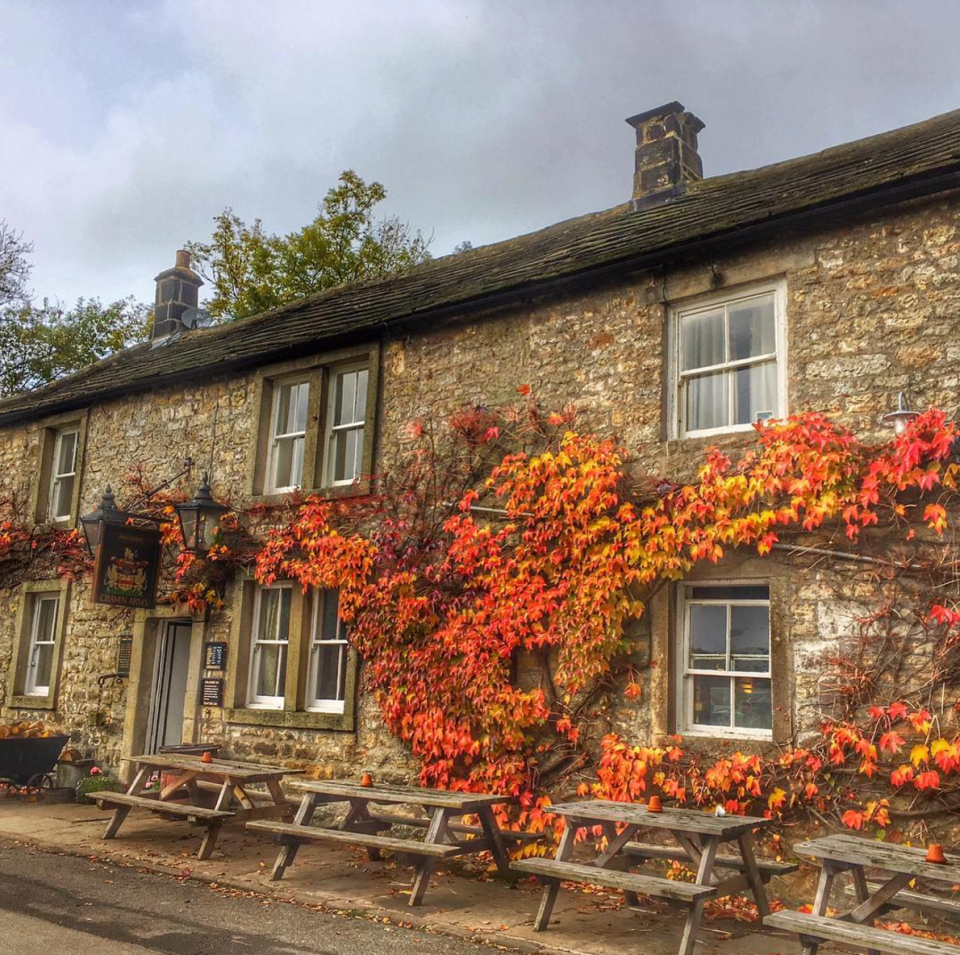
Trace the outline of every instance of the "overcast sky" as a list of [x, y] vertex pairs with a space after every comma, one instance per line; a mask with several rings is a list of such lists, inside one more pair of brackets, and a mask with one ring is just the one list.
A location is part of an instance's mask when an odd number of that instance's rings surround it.
[[678, 98], [706, 123], [700, 147], [706, 176], [767, 164], [960, 108], [960, 3], [893, 0], [662, 0], [414, 0], [265, 2], [261, 0], [0, 0], [0, 215], [35, 244], [33, 284], [36, 293], [69, 302], [78, 296], [153, 298], [153, 279], [186, 240], [208, 238], [212, 217], [226, 206], [274, 231], [290, 231], [311, 219], [317, 202], [345, 167], [384, 183], [389, 193], [385, 210], [434, 235], [433, 254], [443, 254], [465, 239], [478, 246], [621, 202], [630, 196], [634, 132], [622, 122], [627, 116]]

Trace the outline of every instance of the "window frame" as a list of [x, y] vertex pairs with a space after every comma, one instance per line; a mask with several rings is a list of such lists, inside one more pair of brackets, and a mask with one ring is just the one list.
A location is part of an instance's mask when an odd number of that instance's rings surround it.
[[[12, 658], [7, 674], [7, 684], [6, 697], [8, 706], [23, 709], [55, 710], [70, 611], [71, 585], [68, 581], [46, 579], [26, 581], [21, 585]], [[46, 597], [58, 598], [57, 618], [54, 627], [53, 655], [49, 685], [43, 693], [34, 685], [35, 692], [28, 692], [28, 673], [32, 652], [32, 637], [35, 614], [35, 603]]]
[[[77, 526], [83, 478], [88, 415], [87, 409], [49, 417], [40, 422], [37, 429], [39, 433], [39, 445], [36, 459], [37, 479], [31, 482], [29, 509], [35, 523], [67, 528]], [[74, 465], [75, 471], [73, 491], [71, 497], [69, 516], [54, 521], [51, 516], [53, 473], [58, 432], [77, 431], [77, 442]]]
[[[326, 400], [327, 408], [326, 421], [322, 443], [324, 456], [323, 469], [324, 476], [323, 487], [336, 488], [350, 487], [362, 482], [364, 478], [363, 465], [366, 458], [367, 432], [367, 419], [369, 407], [369, 395], [372, 377], [369, 362], [363, 362], [329, 368]], [[345, 375], [358, 373], [367, 370], [367, 394], [363, 412], [363, 420], [339, 425], [335, 424], [337, 381]], [[335, 464], [335, 439], [340, 435], [352, 430], [361, 430], [361, 443], [358, 450], [359, 466], [355, 476], [345, 480], [336, 480], [333, 475]]]
[[[350, 645], [346, 635], [346, 626], [341, 618], [337, 615], [336, 635], [333, 639], [324, 636], [322, 632], [323, 613], [326, 601], [335, 594], [339, 611], [339, 591], [332, 589], [314, 589], [311, 600], [307, 677], [304, 711], [308, 712], [342, 714], [345, 708], [348, 695], [347, 679], [349, 668]], [[320, 698], [314, 695], [320, 673], [321, 647], [340, 646], [338, 658], [337, 687], [343, 686], [343, 698], [338, 700]]]
[[[696, 296], [670, 306], [668, 320], [669, 391], [668, 396], [668, 436], [672, 439], [686, 439], [711, 438], [719, 435], [749, 432], [754, 429], [754, 422], [724, 425], [720, 427], [686, 430], [684, 421], [685, 391], [683, 382], [713, 372], [730, 372], [742, 367], [751, 367], [774, 362], [776, 379], [775, 390], [777, 405], [773, 415], [777, 419], [784, 419], [790, 413], [788, 408], [786, 282], [782, 279], [750, 284], [708, 295]], [[681, 323], [684, 317], [714, 310], [722, 306], [728, 311], [730, 307], [744, 301], [769, 294], [773, 294], [775, 347], [772, 353], [705, 366], [688, 372], [681, 371], [682, 338]], [[732, 402], [732, 388], [727, 399]]]
[[[269, 494], [283, 494], [292, 492], [303, 487], [307, 456], [307, 437], [310, 427], [313, 392], [316, 386], [308, 375], [286, 377], [273, 381], [270, 409], [269, 429], [267, 439], [268, 444], [265, 468], [264, 493]], [[299, 403], [300, 389], [304, 384], [307, 388], [304, 431], [278, 433], [276, 429], [280, 400], [284, 387], [296, 388]], [[280, 440], [297, 440], [301, 440], [300, 467], [300, 483], [282, 486], [276, 485], [276, 470], [278, 462], [277, 452]]]
[[[250, 655], [246, 705], [252, 709], [283, 710], [286, 698], [286, 673], [290, 663], [290, 642], [293, 612], [293, 581], [277, 581], [272, 584], [257, 586], [254, 595], [252, 626], [250, 637]], [[281, 594], [279, 598], [282, 604], [282, 594], [285, 590], [290, 592], [286, 639], [261, 639], [259, 632], [261, 607], [265, 592], [277, 592]], [[282, 679], [278, 676], [279, 689], [283, 692], [278, 696], [260, 696], [256, 691], [262, 657], [257, 651], [263, 645], [280, 647], [280, 657], [283, 661], [282, 671], [284, 675]], [[278, 614], [278, 628], [280, 619]]]
[[[24, 683], [24, 695], [45, 698], [49, 695], [51, 685], [54, 681], [54, 668], [56, 660], [56, 646], [59, 620], [61, 612], [59, 592], [42, 592], [32, 595], [30, 612], [31, 620]], [[50, 673], [46, 683], [42, 685], [35, 682], [36, 667], [41, 647], [49, 647], [51, 658]], [[38, 640], [42, 605], [53, 601], [55, 608], [49, 639]]]
[[223, 719], [226, 724], [305, 730], [356, 732], [360, 659], [354, 647], [349, 646], [346, 657], [343, 709], [339, 712], [325, 712], [308, 709], [309, 692], [310, 650], [311, 590], [305, 595], [302, 587], [292, 581], [276, 581], [292, 586], [289, 639], [284, 701], [281, 709], [250, 705], [249, 698], [254, 610], [258, 585], [251, 575], [247, 574], [235, 579], [230, 585], [229, 603], [231, 610], [230, 639], [225, 683]]
[[[381, 343], [377, 341], [285, 362], [257, 371], [252, 379], [253, 398], [256, 428], [252, 431], [246, 465], [246, 485], [250, 497], [264, 503], [280, 503], [296, 489], [274, 489], [270, 487], [268, 465], [272, 436], [276, 391], [279, 384], [296, 380], [308, 382], [310, 387], [300, 493], [319, 494], [329, 498], [351, 497], [371, 493], [377, 435], [377, 421]], [[364, 368], [368, 369], [367, 398], [363, 414], [364, 439], [360, 453], [360, 479], [330, 485], [329, 479], [329, 422], [331, 418], [331, 383], [337, 373]]]
[[[73, 501], [79, 478], [78, 463], [80, 448], [80, 424], [69, 425], [56, 429], [54, 439], [52, 456], [49, 474], [49, 488], [47, 496], [47, 520], [51, 523], [62, 523], [71, 521], [73, 510]], [[71, 504], [67, 514], [60, 514], [54, 513], [55, 503], [60, 482], [68, 477], [73, 479], [73, 485], [70, 496]], [[72, 471], [68, 472], [61, 472], [57, 470], [63, 438], [67, 435], [75, 435]]]
[[[773, 742], [775, 729], [774, 656], [773, 618], [770, 580], [746, 578], [733, 580], [688, 581], [679, 585], [677, 595], [677, 611], [679, 656], [676, 671], [677, 700], [676, 715], [678, 733], [685, 736], [749, 740]], [[764, 606], [768, 608], [768, 665], [766, 671], [706, 670], [693, 668], [690, 664], [691, 636], [689, 607], [694, 604], [727, 606], [727, 633], [729, 639], [731, 606]], [[730, 680], [731, 720], [733, 720], [736, 679], [764, 679], [769, 681], [771, 706], [771, 729], [701, 724], [694, 722], [693, 707], [694, 701], [693, 682], [694, 676], [725, 677]], [[703, 598], [691, 599], [692, 589], [716, 589], [733, 587], [767, 587], [767, 598], [719, 598], [713, 601]], [[730, 658], [730, 646], [728, 638], [726, 653], [728, 663]]]

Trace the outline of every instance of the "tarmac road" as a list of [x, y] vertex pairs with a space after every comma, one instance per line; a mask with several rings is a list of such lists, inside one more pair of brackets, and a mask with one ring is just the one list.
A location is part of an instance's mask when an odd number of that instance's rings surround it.
[[205, 955], [415, 955], [481, 955], [494, 950], [469, 942], [347, 916], [322, 913], [300, 906], [211, 888], [206, 884], [72, 856], [51, 853], [0, 840], [0, 955]]

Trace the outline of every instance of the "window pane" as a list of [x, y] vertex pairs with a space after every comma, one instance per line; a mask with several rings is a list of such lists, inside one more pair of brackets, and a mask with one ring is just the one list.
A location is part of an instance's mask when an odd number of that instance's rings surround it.
[[729, 306], [730, 361], [774, 353], [776, 348], [774, 298], [772, 293], [763, 297]]
[[333, 437], [334, 449], [334, 461], [333, 478], [335, 482], [354, 480], [357, 475], [357, 463], [359, 440], [363, 433], [363, 429], [352, 429], [335, 433]]
[[726, 626], [727, 608], [723, 606], [711, 606], [691, 605], [689, 609], [690, 621], [691, 667], [695, 669], [707, 669], [726, 670]]
[[687, 371], [719, 364], [725, 362], [724, 335], [724, 311], [722, 307], [714, 311], [682, 316], [680, 325], [681, 347], [681, 370]]
[[50, 517], [57, 518], [70, 517], [75, 478], [74, 476], [56, 478], [54, 489], [52, 508], [53, 513]]
[[37, 614], [37, 624], [35, 640], [39, 642], [46, 641], [52, 642], [55, 638], [55, 631], [58, 603], [58, 599], [39, 599]]
[[320, 626], [320, 631], [316, 639], [329, 640], [339, 639], [338, 628], [338, 590], [328, 590], [323, 593]]
[[257, 697], [273, 697], [282, 696], [285, 674], [285, 668], [286, 646], [274, 644], [259, 644], [257, 651], [259, 657], [258, 676], [255, 692]]
[[776, 391], [776, 363], [772, 361], [738, 369], [733, 372], [734, 378], [735, 424], [751, 423], [778, 415], [778, 405]]
[[303, 383], [298, 386], [297, 411], [294, 430], [303, 433], [306, 429], [306, 422], [308, 406], [309, 392], [309, 383]]
[[72, 474], [75, 470], [75, 461], [77, 441], [78, 436], [76, 432], [62, 432], [59, 437], [58, 458], [56, 464], [56, 474]]
[[276, 438], [274, 488], [297, 487], [302, 483], [304, 437], [300, 437]]
[[730, 726], [730, 681], [727, 677], [694, 676], [693, 720], [695, 724], [714, 726]]
[[290, 610], [291, 606], [292, 592], [291, 587], [285, 587], [277, 591], [279, 595], [279, 615], [277, 631], [274, 631], [276, 639], [286, 641], [289, 639]]
[[769, 608], [757, 606], [732, 606], [731, 611], [731, 652], [733, 669], [743, 671], [753, 671], [766, 672], [769, 667], [770, 637], [769, 626]]
[[294, 386], [290, 384], [283, 384], [278, 387], [276, 415], [274, 429], [274, 435], [285, 434], [292, 430], [292, 415], [295, 410], [295, 403]]
[[690, 379], [686, 384], [685, 430], [690, 431], [703, 430], [724, 427], [729, 424], [728, 391], [729, 372], [716, 372]]
[[316, 651], [319, 656], [317, 670], [317, 677], [315, 691], [315, 699], [319, 701], [343, 700], [346, 672], [345, 661], [346, 647], [341, 644], [320, 644]]
[[49, 643], [45, 643], [36, 648], [35, 665], [32, 683], [35, 688], [48, 688], [50, 685], [53, 659], [53, 645]]
[[771, 683], [769, 679], [736, 679], [735, 704], [735, 723], [736, 727], [768, 730], [772, 729], [772, 710]]
[[694, 586], [689, 591], [691, 599], [698, 600], [767, 600], [769, 596], [769, 589], [767, 585], [733, 585], [707, 586]]
[[337, 375], [334, 425], [351, 424], [354, 420], [354, 411], [356, 396], [357, 376], [356, 372], [348, 372]]
[[357, 384], [355, 406], [354, 421], [360, 422], [365, 420], [365, 413], [367, 396], [368, 376], [368, 369], [362, 369], [357, 372]]

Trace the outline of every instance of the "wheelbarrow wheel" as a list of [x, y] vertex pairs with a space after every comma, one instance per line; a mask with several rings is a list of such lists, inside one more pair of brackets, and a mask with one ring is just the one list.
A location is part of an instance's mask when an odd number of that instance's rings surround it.
[[31, 788], [50, 790], [53, 788], [53, 779], [51, 774], [37, 774], [31, 777], [27, 781], [27, 786]]

